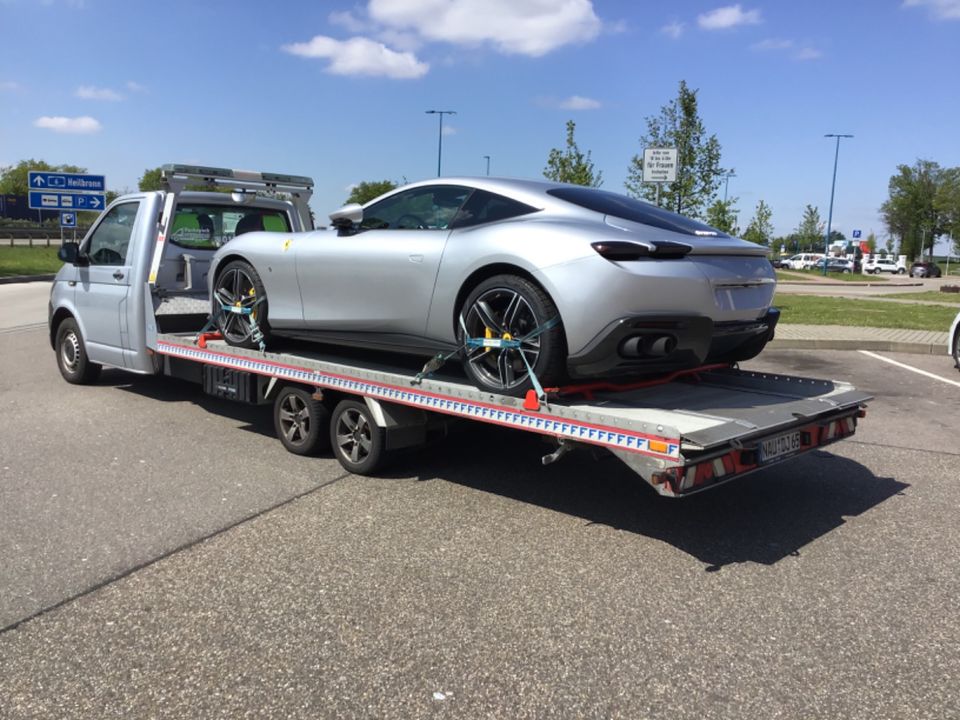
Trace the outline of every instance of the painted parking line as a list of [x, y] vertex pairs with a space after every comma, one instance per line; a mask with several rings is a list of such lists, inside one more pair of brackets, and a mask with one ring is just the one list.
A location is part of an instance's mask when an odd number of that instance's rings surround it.
[[870, 351], [860, 350], [859, 352], [870, 357], [877, 359], [913, 372], [955, 386], [960, 387], [960, 382], [948, 379], [929, 372], [883, 356]]

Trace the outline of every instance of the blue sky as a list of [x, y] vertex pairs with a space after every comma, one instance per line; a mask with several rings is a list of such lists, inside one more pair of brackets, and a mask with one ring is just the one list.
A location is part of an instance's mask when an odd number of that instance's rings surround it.
[[680, 79], [698, 90], [701, 117], [723, 146], [723, 164], [737, 171], [729, 186], [744, 227], [761, 197], [771, 206], [778, 235], [794, 230], [807, 203], [817, 205], [826, 220], [834, 146], [823, 133], [853, 133], [841, 146], [833, 226], [849, 235], [854, 228], [885, 234], [878, 212], [897, 164], [928, 158], [947, 166], [960, 165], [960, 0], [760, 0], [756, 2], [583, 0], [393, 0], [249, 2], [242, 1], [0, 0], [0, 166], [32, 157], [55, 163], [74, 163], [106, 176], [110, 189], [134, 188], [142, 170], [168, 162], [186, 162], [310, 175], [317, 180], [313, 206], [321, 218], [344, 202], [352, 182], [377, 179], [416, 180], [436, 175], [438, 126], [425, 109], [457, 110], [445, 123], [443, 174], [483, 175], [488, 154], [493, 175], [540, 177], [550, 148], [563, 146], [565, 120], [574, 119], [580, 149], [589, 150], [608, 190], [622, 191], [627, 168], [645, 130], [644, 118], [675, 97]]

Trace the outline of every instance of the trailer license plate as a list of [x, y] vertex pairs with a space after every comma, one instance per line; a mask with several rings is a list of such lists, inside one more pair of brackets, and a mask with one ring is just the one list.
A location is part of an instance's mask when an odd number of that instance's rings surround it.
[[787, 433], [761, 441], [761, 462], [767, 462], [796, 452], [801, 449], [800, 434], [800, 430]]

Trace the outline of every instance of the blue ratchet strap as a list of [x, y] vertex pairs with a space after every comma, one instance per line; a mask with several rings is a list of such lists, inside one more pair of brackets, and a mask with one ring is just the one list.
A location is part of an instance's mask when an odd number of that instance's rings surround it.
[[[411, 384], [419, 385], [425, 377], [429, 377], [449, 359], [465, 348], [511, 349], [520, 350], [523, 342], [533, 339], [559, 325], [560, 317], [554, 317], [518, 339], [486, 338], [474, 338], [468, 337], [460, 347], [446, 355], [439, 353], [426, 363], [422, 371], [416, 375]], [[546, 396], [536, 375], [526, 358], [524, 352], [518, 352], [526, 368], [532, 384], [539, 398], [545, 403]], [[465, 326], [461, 315], [461, 327]]]
[[254, 309], [263, 301], [263, 298], [258, 298], [252, 305], [244, 307], [221, 302], [221, 308], [223, 312], [244, 315], [248, 316], [251, 328], [251, 339], [257, 343], [261, 352], [265, 351], [266, 347], [263, 334], [259, 327], [253, 314]]

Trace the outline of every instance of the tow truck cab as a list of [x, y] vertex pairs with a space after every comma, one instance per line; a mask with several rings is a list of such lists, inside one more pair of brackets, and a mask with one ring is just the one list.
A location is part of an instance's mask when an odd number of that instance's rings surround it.
[[128, 194], [117, 199], [104, 210], [79, 244], [64, 243], [59, 256], [65, 263], [56, 276], [51, 291], [49, 307], [50, 342], [56, 348], [62, 322], [71, 318], [76, 328], [66, 350], [82, 346], [90, 363], [117, 367], [141, 373], [157, 373], [154, 355], [147, 351], [147, 333], [200, 330], [209, 314], [207, 279], [211, 259], [217, 249], [238, 234], [254, 229], [293, 232], [314, 228], [307, 203], [312, 193], [313, 180], [308, 177], [167, 164], [162, 169], [163, 190]]

